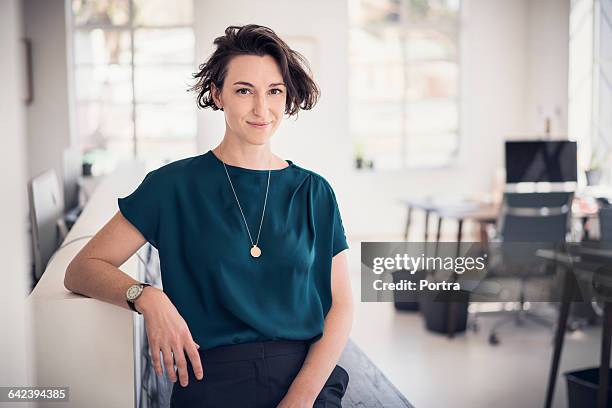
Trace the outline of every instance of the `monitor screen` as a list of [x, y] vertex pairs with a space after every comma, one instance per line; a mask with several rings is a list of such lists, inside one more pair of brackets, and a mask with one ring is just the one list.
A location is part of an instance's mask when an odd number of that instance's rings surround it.
[[575, 141], [506, 141], [505, 149], [506, 183], [530, 182], [577, 182], [577, 146]]

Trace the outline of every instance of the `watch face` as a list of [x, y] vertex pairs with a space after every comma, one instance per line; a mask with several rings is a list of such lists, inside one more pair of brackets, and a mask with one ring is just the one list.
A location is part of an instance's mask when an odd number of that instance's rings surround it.
[[129, 287], [127, 293], [127, 298], [128, 300], [132, 300], [136, 298], [140, 292], [141, 289], [139, 285], [133, 285]]

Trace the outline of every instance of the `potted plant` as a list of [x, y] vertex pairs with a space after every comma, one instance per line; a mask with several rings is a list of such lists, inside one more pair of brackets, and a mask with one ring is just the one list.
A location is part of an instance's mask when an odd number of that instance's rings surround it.
[[355, 165], [357, 169], [362, 169], [364, 165], [364, 146], [362, 142], [358, 142], [355, 147]]

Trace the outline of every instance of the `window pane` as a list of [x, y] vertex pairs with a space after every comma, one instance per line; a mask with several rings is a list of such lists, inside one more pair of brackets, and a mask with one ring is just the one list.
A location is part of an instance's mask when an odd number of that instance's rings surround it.
[[[195, 139], [170, 141], [163, 140], [149, 139], [138, 142], [137, 157], [145, 161], [146, 171], [153, 170], [169, 162], [196, 155], [197, 149]], [[111, 153], [113, 169], [122, 159], [128, 159], [133, 157], [133, 142], [129, 140], [113, 139], [108, 141], [107, 145], [107, 149]]]
[[350, 30], [349, 53], [350, 63], [373, 63], [382, 64], [386, 63], [399, 64], [403, 63], [401, 32], [398, 27], [383, 27], [383, 28], [367, 30], [360, 28], [353, 28]]
[[147, 138], [195, 138], [196, 134], [196, 109], [195, 104], [175, 104], [140, 104], [136, 106], [136, 134], [138, 139]]
[[398, 134], [380, 134], [375, 137], [369, 137], [364, 141], [365, 161], [372, 160], [375, 169], [393, 169], [400, 168], [402, 165], [401, 161], [402, 143], [403, 137]]
[[193, 156], [197, 154], [197, 146], [195, 138], [190, 139], [181, 139], [169, 141], [164, 139], [146, 139], [138, 141], [138, 157], [144, 159], [148, 170], [157, 168], [169, 162], [174, 161]]
[[178, 103], [192, 103], [195, 107], [195, 95], [187, 91], [189, 87], [195, 82], [191, 76], [194, 67], [188, 66], [167, 66], [157, 67], [154, 66], [150, 67], [135, 67], [135, 89], [136, 101], [145, 103], [149, 102]]
[[458, 127], [458, 110], [456, 101], [452, 99], [445, 100], [435, 99], [431, 99], [408, 104], [406, 108], [406, 129], [409, 135], [415, 134], [432, 133], [452, 133], [456, 131]]
[[367, 137], [375, 137], [380, 134], [401, 134], [403, 122], [402, 113], [402, 104], [391, 102], [386, 103], [356, 102], [350, 103], [350, 131], [358, 137], [362, 136]]
[[177, 29], [137, 29], [134, 33], [134, 46], [135, 50], [134, 61], [136, 65], [153, 64], [192, 64], [194, 60], [194, 36], [193, 29], [189, 28], [179, 28]]
[[131, 141], [133, 133], [133, 124], [131, 115], [132, 109], [132, 105], [103, 105], [95, 103], [79, 103], [76, 110], [77, 116], [77, 131], [82, 144], [85, 149], [94, 147], [99, 148], [104, 148], [109, 138], [123, 138]]
[[406, 163], [407, 167], [422, 167], [442, 165], [446, 164], [458, 151], [458, 134], [455, 132], [448, 132], [446, 133], [434, 133], [416, 134], [407, 139], [406, 154]]
[[74, 31], [75, 61], [76, 65], [80, 65], [85, 64], [90, 65], [95, 64], [99, 65], [106, 64], [131, 64], [130, 35], [128, 30], [104, 30], [100, 29], [86, 30], [77, 30]]
[[436, 61], [432, 62], [414, 63], [407, 65], [406, 69], [407, 83], [407, 98], [412, 101], [417, 100], [433, 98], [452, 98], [457, 96], [458, 90], [458, 66], [455, 62]]
[[72, 8], [74, 17], [74, 21], [77, 26], [86, 25], [106, 25], [111, 26], [128, 24], [129, 18], [129, 0], [72, 0]]
[[349, 0], [349, 17], [352, 25], [373, 25], [394, 24], [400, 21], [400, 0]]
[[134, 25], [158, 26], [179, 25], [189, 25], [193, 23], [193, 0], [173, 0], [171, 3], [166, 0], [134, 0]]
[[406, 59], [410, 61], [429, 60], [452, 60], [457, 58], [457, 43], [456, 36], [450, 36], [440, 30], [428, 29], [413, 29], [407, 31], [405, 45]]
[[608, 127], [612, 126], [612, 115], [609, 113], [612, 112], [612, 81], [612, 61], [600, 61], [599, 67], [600, 69], [599, 75], [602, 80], [599, 80], [599, 113], [598, 117], [599, 125]]
[[131, 70], [129, 66], [111, 65], [103, 66], [85, 67], [75, 68], [75, 84], [76, 96], [78, 101], [94, 101], [118, 103], [128, 103], [132, 102]]
[[349, 80], [351, 100], [367, 101], [372, 102], [389, 102], [394, 101], [401, 104], [404, 93], [404, 78], [403, 65], [399, 64], [366, 64], [353, 66], [354, 71]]
[[455, 19], [458, 15], [460, 4], [460, 0], [404, 0], [406, 15], [408, 20], [422, 21], [426, 19], [432, 22], [448, 20], [451, 21]]

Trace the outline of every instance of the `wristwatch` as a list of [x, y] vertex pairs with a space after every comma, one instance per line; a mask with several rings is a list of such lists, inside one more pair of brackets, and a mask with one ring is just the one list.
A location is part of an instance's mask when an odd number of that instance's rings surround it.
[[141, 314], [135, 307], [134, 302], [139, 298], [142, 293], [144, 288], [152, 285], [145, 283], [139, 283], [130, 286], [126, 292], [126, 300], [128, 305], [131, 309], [139, 314]]

